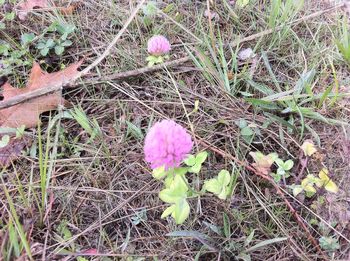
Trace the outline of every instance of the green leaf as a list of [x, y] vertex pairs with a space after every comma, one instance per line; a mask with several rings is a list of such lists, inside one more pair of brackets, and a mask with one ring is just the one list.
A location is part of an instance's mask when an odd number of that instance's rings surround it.
[[224, 230], [224, 234], [226, 238], [230, 238], [231, 236], [231, 232], [230, 221], [228, 216], [225, 212], [223, 215], [223, 220], [224, 228], [223, 226]]
[[47, 48], [51, 48], [55, 46], [55, 44], [54, 40], [50, 38], [50, 39], [47, 40], [45, 44], [45, 45]]
[[216, 195], [221, 199], [225, 200], [230, 192], [229, 188], [230, 180], [231, 182], [231, 177], [228, 171], [224, 170], [222, 170], [218, 175], [218, 177], [205, 181], [203, 189], [208, 191]]
[[188, 155], [188, 156], [184, 161], [184, 162], [187, 166], [191, 166], [195, 165], [196, 161], [196, 157], [193, 155]]
[[209, 179], [211, 180], [206, 180], [204, 184], [204, 189], [212, 193], [217, 195], [221, 193], [222, 187], [220, 183], [219, 183], [217, 179]]
[[189, 169], [189, 172], [197, 174], [200, 172], [202, 165], [203, 164], [197, 163]]
[[43, 56], [47, 56], [47, 55], [49, 52], [49, 48], [45, 48], [47, 47], [44, 48], [40, 50], [40, 54]]
[[56, 28], [55, 28], [57, 31], [58, 32], [62, 35], [68, 35], [74, 32], [76, 28], [74, 25], [65, 23], [60, 23], [62, 24], [56, 24]]
[[58, 55], [62, 55], [65, 49], [63, 46], [59, 45], [55, 46], [55, 53]]
[[281, 177], [283, 177], [277, 173], [278, 174], [272, 173], [271, 174], [271, 175], [274, 179], [275, 182], [278, 183], [281, 181]]
[[172, 214], [175, 210], [175, 205], [172, 205], [170, 206], [166, 209], [164, 211], [161, 216], [162, 220], [163, 219]]
[[187, 185], [184, 180], [184, 178], [179, 175], [176, 175], [173, 180], [169, 188], [164, 189], [160, 191], [159, 196], [161, 200], [167, 203], [176, 203], [179, 199], [186, 198], [188, 189]]
[[67, 40], [63, 42], [62, 41], [61, 46], [67, 47], [72, 45], [72, 41], [68, 40]]
[[242, 128], [240, 132], [242, 134], [240, 135], [247, 136], [251, 136], [255, 133], [254, 132], [249, 126]]
[[324, 236], [320, 238], [319, 241], [321, 248], [327, 251], [334, 251], [340, 248], [340, 244], [339, 244], [337, 239], [332, 237], [326, 237]]
[[276, 238], [268, 240], [263, 241], [253, 246], [248, 249], [245, 250], [245, 252], [251, 252], [257, 250], [259, 248], [264, 247], [268, 245], [278, 243], [283, 241], [288, 240], [288, 237], [284, 237], [282, 238]]
[[4, 135], [0, 141], [0, 148], [4, 148], [5, 147], [9, 144], [10, 140], [10, 136], [8, 135]]
[[142, 7], [143, 14], [146, 16], [151, 16], [151, 17], [156, 15], [157, 13], [157, 9], [156, 2], [153, 1], [149, 1], [147, 4]]
[[289, 170], [293, 168], [294, 164], [295, 163], [291, 160], [287, 160], [284, 164], [284, 170], [288, 171]]
[[246, 239], [244, 243], [244, 246], [248, 246], [251, 242], [253, 239], [255, 232], [255, 230], [252, 230], [252, 231]]
[[293, 188], [293, 193], [294, 197], [295, 197], [303, 191], [303, 188], [299, 185], [295, 185]]
[[235, 124], [238, 125], [239, 128], [242, 129], [248, 126], [248, 124], [246, 120], [244, 119], [240, 119], [237, 121], [235, 121]]
[[24, 33], [26, 34], [22, 34], [21, 37], [21, 42], [22, 46], [25, 46], [33, 41], [35, 37], [34, 33]]
[[25, 125], [22, 125], [16, 129], [16, 138], [19, 138], [23, 136], [24, 134], [25, 129]]
[[181, 224], [188, 218], [190, 211], [190, 207], [186, 199], [184, 198], [180, 200], [175, 204], [175, 209], [172, 213], [172, 217], [175, 219], [176, 223], [177, 224]]
[[36, 46], [37, 49], [42, 49], [46, 48], [46, 44], [43, 42], [39, 42]]
[[8, 12], [10, 13], [6, 13], [4, 17], [5, 19], [10, 21], [14, 19], [15, 17], [15, 12]]
[[170, 3], [172, 4], [168, 4], [163, 10], [164, 13], [169, 13], [176, 7], [174, 3]]
[[205, 151], [201, 152], [196, 155], [196, 160], [195, 158], [196, 164], [200, 164], [204, 163], [204, 162], [206, 159], [208, 155], [209, 154]]
[[230, 174], [227, 170], [221, 170], [218, 175], [218, 180], [223, 186], [227, 186], [230, 182], [231, 177]]

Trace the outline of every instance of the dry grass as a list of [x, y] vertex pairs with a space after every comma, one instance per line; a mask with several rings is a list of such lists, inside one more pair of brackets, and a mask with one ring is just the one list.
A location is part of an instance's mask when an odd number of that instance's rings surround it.
[[[325, 117], [345, 123], [330, 124], [294, 113], [284, 114], [279, 111], [258, 109], [244, 99], [244, 93], [251, 93], [255, 99], [266, 96], [251, 85], [250, 81], [267, 86], [278, 93], [294, 87], [304, 72], [315, 68], [314, 93], [323, 92], [334, 80], [330, 63], [334, 64], [343, 93], [349, 94], [347, 74], [348, 68], [335, 46], [333, 37], [338, 37], [339, 19], [343, 14], [341, 10], [315, 18], [232, 48], [228, 45], [239, 37], [246, 37], [268, 29], [268, 1], [256, 1], [241, 11], [219, 1], [210, 7], [220, 16], [220, 21], [212, 21], [212, 31], [215, 37], [211, 39], [208, 18], [203, 15], [207, 7], [205, 1], [163, 1], [159, 6], [162, 10], [171, 2], [175, 9], [168, 14], [155, 17], [152, 26], [146, 27], [140, 14], [131, 25], [105, 61], [79, 83], [76, 88], [64, 90], [65, 97], [74, 105], [80, 106], [90, 120], [96, 119], [101, 132], [92, 142], [89, 135], [75, 120], [61, 118], [49, 133], [48, 126], [51, 119], [62, 112], [42, 115], [42, 130], [27, 130], [34, 137], [33, 143], [20, 160], [1, 172], [0, 211], [0, 252], [5, 260], [15, 260], [15, 251], [10, 226], [14, 226], [14, 217], [5, 190], [9, 193], [35, 260], [76, 260], [76, 255], [86, 255], [86, 260], [139, 260], [141, 256], [148, 260], [233, 260], [248, 248], [271, 239], [285, 237], [290, 239], [248, 252], [252, 260], [316, 260], [320, 257], [271, 186], [238, 165], [212, 152], [200, 175], [201, 180], [215, 175], [221, 169], [235, 170], [239, 175], [239, 183], [231, 199], [224, 202], [210, 195], [190, 200], [192, 212], [186, 223], [178, 227], [172, 219], [163, 220], [159, 218], [166, 205], [157, 198], [161, 185], [153, 179], [143, 156], [143, 138], [150, 126], [159, 119], [170, 118], [189, 128], [192, 124], [196, 137], [244, 161], [253, 161], [248, 155], [249, 151], [278, 152], [282, 159], [292, 158], [297, 163], [301, 142], [308, 137], [319, 142], [320, 158], [312, 158], [307, 172], [316, 173], [322, 165], [328, 168], [342, 191], [335, 195], [323, 192], [324, 202], [319, 202], [320, 195], [310, 199], [287, 197], [308, 224], [317, 241], [322, 235], [335, 235], [342, 247], [330, 255], [330, 259], [349, 260], [349, 175], [349, 108], [345, 99], [339, 99], [332, 107], [325, 104], [315, 110]], [[67, 49], [62, 57], [52, 55], [43, 59], [32, 48], [26, 57], [42, 62], [43, 67], [52, 72], [85, 56], [87, 65], [101, 54], [121, 28], [135, 6], [135, 1], [83, 1], [74, 15], [67, 17], [47, 12], [37, 12], [24, 22], [16, 20], [8, 23], [6, 29], [1, 32], [1, 40], [18, 42], [22, 32], [40, 33], [56, 19], [75, 24], [77, 29], [73, 38], [73, 46]], [[145, 67], [147, 39], [157, 33], [166, 34], [174, 46], [171, 55], [172, 60], [192, 54], [195, 60], [171, 69], [117, 81], [103, 79], [114, 73]], [[260, 133], [251, 143], [244, 142], [236, 122], [243, 118], [258, 128]], [[41, 194], [40, 173], [43, 164], [48, 167], [47, 202], [42, 210], [45, 218], [41, 223], [39, 210]], [[326, 4], [311, 0], [305, 8], [292, 17], [291, 21], [326, 8]], [[177, 230], [197, 231], [209, 237], [204, 241], [194, 237], [171, 237], [166, 234]], [[236, 61], [237, 50], [251, 47], [257, 55], [253, 62]], [[30, 66], [17, 68], [8, 77], [10, 81], [23, 84]], [[231, 230], [229, 237], [212, 230], [224, 227], [224, 215], [228, 218]], [[43, 153], [48, 152], [48, 162], [39, 163], [39, 139], [42, 143]], [[283, 125], [293, 114], [295, 130]], [[193, 110], [195, 100], [199, 100], [199, 110], [186, 117]], [[253, 230], [255, 234], [248, 246], [244, 244]], [[24, 250], [20, 254], [23, 260], [30, 259]], [[234, 78], [229, 82], [226, 72], [232, 72]], [[220, 54], [220, 40], [226, 46]], [[307, 125], [301, 137], [302, 124]], [[315, 225], [313, 220], [325, 220]], [[198, 150], [208, 149], [199, 144]], [[212, 42], [218, 47], [213, 50]], [[221, 62], [227, 60], [227, 67]], [[314, 108], [310, 101], [307, 106]]]

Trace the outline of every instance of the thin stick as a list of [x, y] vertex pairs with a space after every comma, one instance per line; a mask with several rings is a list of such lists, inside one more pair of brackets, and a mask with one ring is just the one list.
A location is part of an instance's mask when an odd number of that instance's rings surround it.
[[174, 67], [187, 62], [191, 59], [187, 56], [176, 60], [166, 62], [162, 64], [157, 65], [150, 67], [146, 67], [129, 71], [112, 74], [106, 77], [103, 77], [102, 80], [108, 80], [106, 81], [112, 80], [116, 80], [125, 78], [132, 77], [160, 70], [165, 68]]
[[[58, 91], [65, 86], [69, 86], [76, 80], [81, 77], [85, 75], [93, 68], [99, 64], [110, 52], [113, 47], [122, 35], [126, 30], [128, 26], [136, 15], [136, 14], [146, 0], [142, 0], [119, 32], [117, 36], [113, 39], [112, 43], [108, 46], [104, 53], [99, 57], [89, 66], [78, 74], [75, 78], [63, 85], [53, 85], [49, 83], [41, 88], [32, 92], [20, 95], [18, 95], [13, 98], [0, 102], [0, 109], [4, 109], [29, 100], [35, 98], [51, 93]], [[279, 26], [273, 29], [269, 29], [252, 35], [244, 38], [239, 39], [230, 44], [233, 47], [245, 42], [251, 41], [278, 31], [282, 29], [287, 25], [295, 25], [305, 21], [335, 10], [344, 6], [344, 3], [341, 3], [327, 9], [319, 11], [309, 15], [296, 20], [296, 21]], [[163, 68], [162, 64], [151, 68], [144, 68], [131, 71], [127, 72], [119, 73], [108, 77], [109, 80], [122, 78], [136, 76], [141, 74], [158, 70]], [[182, 61], [183, 62], [190, 60], [190, 57], [184, 57]], [[177, 65], [181, 62], [173, 62]]]
[[282, 198], [289, 210], [296, 220], [299, 225], [305, 232], [308, 238], [312, 244], [322, 256], [326, 261], [328, 257], [324, 254], [315, 238], [312, 235], [310, 231], [305, 224], [303, 220], [288, 200], [283, 192], [280, 188], [273, 180], [271, 177], [264, 174], [260, 172], [250, 165], [238, 159], [232, 155], [225, 152], [209, 144], [202, 139], [201, 138], [199, 142], [212, 151], [220, 155], [225, 158], [227, 158], [233, 161], [242, 166], [247, 170], [259, 176], [270, 183], [276, 190], [276, 191]]

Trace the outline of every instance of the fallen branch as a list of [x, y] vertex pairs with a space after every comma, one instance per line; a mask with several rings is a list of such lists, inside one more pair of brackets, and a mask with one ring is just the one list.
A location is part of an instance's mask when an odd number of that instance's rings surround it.
[[162, 64], [157, 65], [150, 67], [146, 67], [129, 71], [112, 74], [106, 77], [103, 77], [102, 80], [107, 80], [105, 81], [121, 79], [125, 78], [138, 76], [144, 74], [149, 73], [160, 70], [166, 68], [174, 67], [185, 63], [189, 61], [191, 57], [187, 56], [176, 60], [166, 62]]
[[[146, 0], [142, 0], [139, 4], [135, 9], [123, 27], [109, 45], [101, 56], [96, 59], [95, 61], [82, 71], [74, 78], [70, 81], [62, 85], [48, 85], [48, 86], [32, 92], [16, 96], [16, 97], [0, 102], [0, 109], [4, 109], [29, 100], [35, 98], [58, 91], [62, 89], [63, 87], [71, 85], [75, 81], [88, 73], [103, 60], [109, 55], [111, 50], [120, 38], [136, 15], [138, 11]], [[343, 7], [346, 4], [341, 3], [327, 9], [319, 11], [286, 24], [254, 34], [250, 36], [238, 39], [229, 45], [233, 47], [237, 46], [245, 42], [251, 41], [278, 31], [282, 30], [285, 26], [289, 26], [296, 25], [305, 21], [336, 10]], [[167, 65], [166, 62], [165, 64], [159, 65], [149, 68], [143, 68], [125, 72], [115, 74], [108, 76], [103, 79], [111, 80], [115, 80], [128, 77], [132, 77], [162, 69]], [[190, 57], [186, 57], [170, 62], [168, 62], [171, 66], [178, 65], [185, 62], [190, 60]]]
[[284, 202], [287, 207], [299, 225], [305, 232], [309, 240], [316, 249], [322, 256], [324, 260], [328, 260], [327, 256], [324, 253], [320, 247], [316, 239], [312, 235], [310, 231], [307, 227], [303, 220], [298, 213], [291, 204], [281, 189], [274, 181], [271, 177], [260, 172], [250, 165], [238, 159], [232, 155], [225, 152], [209, 144], [203, 140], [199, 138], [199, 142], [209, 149], [215, 153], [231, 160], [245, 168], [247, 170], [255, 174], [263, 179], [267, 181], [275, 188], [277, 193], [280, 195]]

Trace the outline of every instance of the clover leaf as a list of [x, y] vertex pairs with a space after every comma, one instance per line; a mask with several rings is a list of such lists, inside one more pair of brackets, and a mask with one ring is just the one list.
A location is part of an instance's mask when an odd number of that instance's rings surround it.
[[228, 171], [226, 170], [221, 170], [216, 178], [210, 179], [204, 182], [204, 190], [206, 190], [218, 196], [218, 198], [225, 200], [229, 194], [230, 192], [230, 185], [231, 177]]
[[167, 208], [163, 213], [161, 217], [164, 218], [170, 215], [175, 219], [176, 224], [182, 224], [186, 220], [189, 215], [190, 211], [190, 207], [187, 201], [187, 197], [188, 187], [182, 175], [176, 174], [175, 175], [169, 187], [164, 189], [160, 191], [159, 196], [161, 200], [172, 205]]
[[184, 160], [184, 163], [191, 168], [188, 169], [189, 172], [198, 174], [200, 172], [202, 165], [205, 161], [208, 155], [209, 154], [205, 151], [199, 153], [195, 156], [191, 155], [189, 155], [187, 159]]
[[288, 160], [285, 162], [282, 160], [278, 158], [276, 160], [275, 158], [275, 163], [276, 163], [278, 167], [276, 175], [275, 173], [271, 173], [271, 174], [274, 178], [275, 181], [278, 182], [281, 180], [282, 176], [284, 176], [284, 178], [288, 178], [290, 176], [288, 171], [291, 170], [294, 164], [292, 160]]

